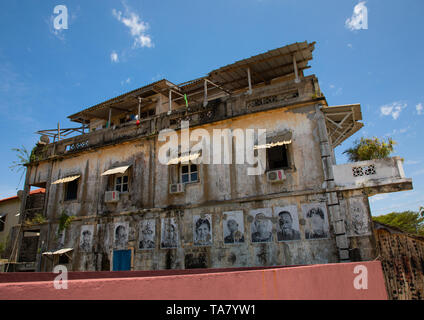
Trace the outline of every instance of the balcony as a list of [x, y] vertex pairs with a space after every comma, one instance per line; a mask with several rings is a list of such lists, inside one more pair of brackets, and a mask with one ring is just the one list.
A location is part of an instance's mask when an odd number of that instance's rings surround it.
[[333, 165], [334, 181], [337, 189], [342, 190], [368, 188], [369, 196], [380, 193], [395, 192], [397, 191], [412, 190], [412, 178], [406, 178], [403, 168], [403, 162], [402, 158], [396, 156], [396, 157], [357, 162], [338, 165]]

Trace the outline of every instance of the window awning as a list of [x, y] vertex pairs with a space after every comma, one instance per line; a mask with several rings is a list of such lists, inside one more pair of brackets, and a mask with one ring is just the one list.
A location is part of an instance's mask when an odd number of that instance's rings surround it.
[[57, 184], [70, 182], [75, 180], [79, 178], [81, 176], [79, 175], [73, 175], [75, 176], [70, 176], [63, 178], [59, 179], [52, 183], [53, 184]]
[[268, 143], [261, 145], [255, 145], [253, 149], [257, 149], [270, 148], [283, 145], [291, 144], [292, 140], [292, 132], [290, 131], [286, 131], [286, 132], [276, 135], [269, 137], [267, 137], [266, 142]]
[[63, 248], [65, 249], [61, 249], [53, 252], [44, 252], [41, 254], [49, 256], [54, 255], [59, 255], [67, 253], [74, 250], [73, 248]]
[[109, 175], [117, 174], [121, 174], [127, 171], [127, 169], [131, 166], [129, 165], [125, 166], [123, 166], [111, 169], [110, 169], [106, 171], [101, 174], [102, 176]]
[[180, 156], [181, 157], [174, 158], [168, 161], [167, 165], [172, 165], [176, 164], [181, 163], [192, 161], [198, 158], [201, 154], [200, 150], [199, 152], [191, 153], [192, 154], [186, 153], [185, 154]]

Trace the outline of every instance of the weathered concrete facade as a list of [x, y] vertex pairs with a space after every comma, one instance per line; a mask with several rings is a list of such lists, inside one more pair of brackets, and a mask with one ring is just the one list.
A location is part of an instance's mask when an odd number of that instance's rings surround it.
[[[328, 107], [315, 76], [302, 76], [307, 64], [292, 65], [288, 70], [272, 75], [257, 70], [254, 78], [267, 78], [252, 84], [248, 70], [248, 83], [234, 89], [227, 83], [215, 80], [215, 89], [199, 91], [204, 103], [194, 100], [188, 107], [172, 95], [175, 90], [195, 96], [197, 91], [183, 86], [171, 86], [164, 80], [159, 84], [169, 86], [143, 96], [129, 93], [128, 111], [112, 115], [110, 105], [119, 105], [120, 101], [109, 101], [109, 116], [102, 119], [87, 114], [107, 107], [99, 105], [82, 112], [73, 120], [89, 124], [90, 132], [72, 138], [41, 145], [35, 151], [37, 159], [28, 165], [25, 193], [33, 186], [44, 186], [46, 190], [44, 213], [46, 223], [24, 227], [29, 230], [40, 230], [37, 261], [40, 271], [50, 271], [56, 263], [67, 264], [73, 271], [118, 270], [113, 265], [119, 250], [130, 250], [130, 269], [140, 270], [317, 264], [354, 260], [359, 261], [374, 259], [375, 254], [368, 196], [380, 188], [387, 188], [384, 192], [410, 189], [413, 183], [402, 175], [401, 163], [395, 161], [384, 165], [401, 169], [401, 175], [378, 177], [374, 164], [365, 164], [364, 182], [351, 184], [355, 177], [346, 175], [339, 182], [332, 172], [340, 172], [335, 163], [333, 147], [361, 128], [360, 106]], [[278, 183], [270, 182], [267, 173], [272, 170], [268, 165], [265, 174], [247, 175], [248, 164], [196, 164], [194, 182], [184, 184], [184, 192], [170, 193], [170, 184], [181, 183], [182, 164], [166, 165], [159, 162], [159, 152], [164, 143], [158, 140], [159, 131], [174, 128], [180, 137], [182, 120], [189, 121], [190, 129], [202, 129], [213, 137], [215, 129], [243, 130], [252, 129], [267, 129], [267, 137], [289, 132], [290, 138], [285, 147], [284, 179]], [[119, 201], [105, 203], [105, 193], [124, 185], [112, 175], [102, 175], [109, 170], [125, 167], [125, 189], [119, 189]], [[290, 212], [292, 229], [297, 231], [292, 239], [284, 239], [280, 227], [281, 211]], [[259, 213], [266, 215], [269, 238], [257, 241], [255, 237], [261, 227], [254, 216]], [[312, 212], [319, 212], [325, 231], [322, 236], [311, 236]], [[197, 223], [199, 219], [209, 228], [209, 241], [201, 245], [196, 243]], [[226, 241], [228, 222], [232, 216], [237, 223], [240, 241]], [[172, 218], [176, 247], [163, 245], [165, 229], [169, 226], [167, 218]], [[302, 47], [288, 46], [290, 59], [303, 52], [313, 50], [313, 43]], [[142, 120], [120, 121], [123, 116], [136, 113], [137, 104], [133, 98], [138, 98], [138, 119], [142, 108], [146, 115]], [[64, 213], [75, 218], [61, 233], [60, 218]], [[68, 260], [60, 262], [54, 252], [66, 247]], [[234, 159], [239, 151], [234, 136], [232, 146], [226, 149]], [[69, 190], [68, 181], [74, 181], [75, 196], [67, 201]], [[147, 230], [150, 234], [149, 243], [141, 245], [142, 234]], [[350, 115], [352, 119], [347, 130], [343, 126]], [[252, 61], [249, 68], [261, 69]], [[121, 240], [119, 225], [125, 231]], [[211, 149], [212, 141], [204, 145]], [[141, 230], [146, 223], [150, 226]]]

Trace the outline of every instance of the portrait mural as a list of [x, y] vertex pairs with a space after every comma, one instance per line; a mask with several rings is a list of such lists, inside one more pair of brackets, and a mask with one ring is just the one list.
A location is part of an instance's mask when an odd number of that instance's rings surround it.
[[208, 246], [212, 245], [212, 219], [210, 214], [206, 214], [203, 216], [197, 215], [193, 215], [193, 233], [194, 245], [199, 246]]
[[161, 248], [177, 248], [178, 246], [178, 237], [179, 239], [178, 231], [178, 227], [175, 218], [162, 218], [161, 221]]
[[315, 203], [302, 204], [302, 210], [303, 216], [305, 220], [305, 239], [321, 239], [329, 237], [329, 228], [327, 212], [326, 205], [324, 202], [319, 202]]
[[80, 237], [80, 250], [84, 252], [91, 252], [92, 250], [93, 241], [94, 225], [83, 225], [81, 226]]
[[155, 247], [155, 236], [156, 220], [154, 219], [145, 219], [147, 220], [143, 220], [140, 222], [139, 235], [139, 249], [143, 250], [154, 249]]
[[296, 205], [289, 205], [291, 206], [279, 207], [274, 207], [274, 213], [277, 219], [277, 239], [279, 242], [283, 241], [287, 241], [300, 240], [300, 235], [298, 213]]
[[117, 222], [119, 223], [115, 223], [114, 230], [114, 247], [120, 249], [126, 249], [128, 240], [129, 225], [128, 222]]
[[368, 211], [365, 206], [362, 198], [350, 198], [348, 202], [349, 206], [350, 220], [348, 224], [347, 236], [358, 236], [367, 235], [371, 234], [371, 229], [370, 227]]
[[244, 226], [243, 211], [229, 211], [227, 212], [223, 212], [224, 217], [223, 226], [224, 243], [229, 244], [244, 243], [245, 239], [244, 238]]
[[251, 223], [251, 240], [253, 243], [264, 242], [272, 242], [272, 208], [264, 208], [260, 209], [250, 210], [250, 214], [253, 219]]

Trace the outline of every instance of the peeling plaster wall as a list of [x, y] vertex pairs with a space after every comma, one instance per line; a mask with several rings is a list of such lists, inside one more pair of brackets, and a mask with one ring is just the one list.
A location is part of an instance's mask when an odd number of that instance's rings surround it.
[[[89, 271], [111, 270], [114, 247], [114, 224], [121, 222], [128, 222], [129, 228], [127, 247], [134, 249], [133, 264], [133, 270], [183, 269], [188, 268], [211, 268], [234, 267], [313, 264], [338, 262], [337, 251], [332, 233], [328, 239], [305, 240], [304, 225], [299, 223], [301, 239], [297, 241], [278, 242], [276, 234], [277, 218], [273, 215], [273, 234], [272, 241], [265, 243], [252, 243], [250, 227], [253, 222], [250, 218], [249, 211], [256, 208], [270, 208], [296, 204], [300, 216], [301, 204], [317, 201], [316, 197], [299, 196], [288, 198], [279, 198], [263, 201], [179, 210], [159, 210], [134, 214], [129, 214], [85, 219], [77, 218], [66, 231], [64, 247], [74, 247], [72, 266], [72, 270]], [[223, 211], [243, 210], [244, 224], [244, 243], [232, 244], [224, 244], [223, 228], [224, 218]], [[201, 247], [193, 244], [193, 215], [211, 214], [213, 239], [212, 245]], [[177, 222], [179, 236], [178, 247], [173, 249], [164, 249], [160, 247], [161, 235], [161, 218], [174, 217]], [[140, 238], [139, 229], [140, 221], [145, 219], [155, 219], [155, 247], [151, 250], [140, 250], [138, 244]], [[83, 252], [79, 246], [81, 225], [94, 224], [93, 249], [91, 253]]]
[[[327, 216], [330, 212], [325, 203], [327, 196], [322, 187], [324, 179], [314, 104], [302, 106], [274, 108], [269, 110], [258, 109], [253, 113], [204, 124], [193, 129], [201, 128], [207, 130], [212, 138], [212, 129], [253, 129], [264, 128], [273, 133], [289, 130], [293, 133], [289, 153], [293, 166], [285, 171], [286, 180], [281, 183], [269, 183], [265, 174], [257, 176], [248, 176], [246, 165], [199, 165], [199, 182], [186, 185], [184, 194], [169, 195], [169, 184], [172, 180], [170, 167], [159, 163], [158, 155], [161, 144], [155, 135], [147, 136], [77, 153], [70, 157], [59, 158], [33, 166], [29, 172], [29, 184], [47, 181], [47, 201], [46, 215], [52, 225], [42, 228], [43, 251], [55, 248], [57, 244], [54, 233], [57, 229], [58, 219], [63, 211], [76, 217], [64, 234], [64, 247], [74, 248], [71, 265], [73, 270], [112, 270], [115, 224], [121, 222], [129, 223], [127, 248], [133, 249], [132, 269], [141, 270], [287, 265], [330, 263], [339, 261], [331, 215], [327, 217], [329, 232], [326, 239], [305, 240], [305, 221], [302, 211], [302, 204], [324, 202]], [[277, 217], [275, 211], [272, 219], [273, 233], [272, 242], [252, 243], [250, 229], [252, 222], [249, 213], [251, 209], [282, 207], [289, 205], [297, 206], [301, 239], [296, 241], [277, 242]], [[100, 175], [111, 167], [129, 165], [129, 193], [122, 194], [117, 204], [104, 204], [104, 193], [108, 188], [108, 176]], [[224, 244], [223, 227], [223, 212], [243, 210], [244, 243], [234, 244]], [[229, 116], [240, 113], [250, 99], [280, 93], [281, 86], [273, 85], [255, 89], [254, 98], [241, 93], [237, 98], [230, 97], [216, 108]], [[211, 246], [198, 247], [193, 244], [193, 215], [211, 214], [213, 241]], [[176, 218], [180, 244], [174, 249], [160, 249], [161, 218]], [[138, 245], [140, 238], [139, 224], [141, 219], [155, 219], [155, 248], [151, 250], [139, 250]], [[372, 235], [367, 233], [350, 237], [351, 248], [358, 248], [354, 256], [361, 260], [373, 259]], [[363, 204], [363, 216], [370, 216], [367, 195], [347, 191], [338, 193], [344, 213], [346, 225], [351, 225], [349, 198], [353, 197]], [[51, 184], [57, 179], [76, 174], [80, 175], [77, 200], [64, 201], [64, 184]], [[94, 224], [92, 252], [84, 252], [80, 249], [81, 225]], [[312, 81], [307, 81], [298, 88], [300, 96], [313, 92]], [[41, 271], [53, 268], [53, 263], [43, 259]], [[99, 139], [107, 134], [96, 132], [89, 134]], [[236, 150], [233, 146], [232, 154], [234, 159]]]

